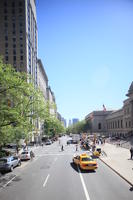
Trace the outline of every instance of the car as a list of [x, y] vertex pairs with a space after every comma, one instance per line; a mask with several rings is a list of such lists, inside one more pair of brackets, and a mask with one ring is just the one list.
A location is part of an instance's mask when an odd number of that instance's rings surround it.
[[23, 160], [30, 160], [31, 158], [31, 156], [30, 151], [26, 150], [28, 151], [24, 150], [26, 151], [22, 151], [20, 155], [20, 159]]
[[72, 139], [68, 139], [70, 140], [67, 140], [67, 144], [70, 145], [68, 144], [72, 144]]
[[52, 144], [51, 140], [47, 140], [45, 143], [45, 145], [51, 145]]
[[90, 156], [88, 154], [84, 153], [85, 154], [75, 155], [73, 158], [73, 163], [80, 167], [80, 169], [85, 170], [96, 170], [98, 166], [97, 167], [97, 162]]
[[19, 166], [21, 165], [21, 161], [19, 157], [15, 156], [8, 156], [10, 157], [6, 157], [0, 158], [0, 172], [6, 172], [13, 171], [14, 167]]

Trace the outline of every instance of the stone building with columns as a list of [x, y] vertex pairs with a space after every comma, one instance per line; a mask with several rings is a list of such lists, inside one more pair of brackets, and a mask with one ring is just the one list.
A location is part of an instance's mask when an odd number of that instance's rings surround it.
[[126, 95], [128, 97], [127, 99], [123, 101], [123, 106], [121, 109], [114, 111], [94, 111], [88, 114], [84, 119], [90, 123], [90, 128], [89, 132], [94, 133], [105, 134], [109, 136], [112, 136], [127, 137], [131, 135], [133, 135], [133, 82], [132, 82]]
[[132, 82], [129, 89], [127, 94], [125, 95], [128, 97], [127, 99], [123, 101], [123, 107], [120, 109], [111, 113], [106, 119], [107, 133], [111, 136], [122, 136], [126, 137], [133, 134], [133, 82]]

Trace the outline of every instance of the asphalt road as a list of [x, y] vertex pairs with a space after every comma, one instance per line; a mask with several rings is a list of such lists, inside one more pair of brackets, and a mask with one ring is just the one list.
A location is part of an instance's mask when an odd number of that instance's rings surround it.
[[[34, 150], [36, 155], [35, 160], [24, 163], [21, 167], [15, 169], [13, 173], [7, 174], [8, 179], [7, 183], [5, 182], [1, 182], [0, 193], [0, 200], [57, 200], [120, 200], [129, 200], [133, 199], [133, 191], [131, 191], [131, 187], [120, 177], [116, 174], [109, 168], [100, 161], [98, 161], [98, 168], [96, 172], [81, 172], [72, 162], [72, 156], [75, 152], [75, 146], [73, 145], [65, 146], [63, 152], [60, 151], [60, 146], [58, 142], [57, 142], [49, 146], [39, 147]], [[65, 143], [66, 138], [64, 136], [63, 143]]]

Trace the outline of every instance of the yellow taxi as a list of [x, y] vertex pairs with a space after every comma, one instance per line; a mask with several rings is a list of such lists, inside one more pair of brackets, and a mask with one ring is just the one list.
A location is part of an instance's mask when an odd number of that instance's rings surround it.
[[93, 153], [94, 158], [95, 157], [99, 157], [101, 154], [101, 148], [96, 148], [94, 152]]
[[84, 153], [85, 154], [75, 155], [73, 158], [73, 163], [77, 164], [81, 169], [86, 170], [93, 170], [97, 169], [97, 162], [93, 159], [88, 154]]

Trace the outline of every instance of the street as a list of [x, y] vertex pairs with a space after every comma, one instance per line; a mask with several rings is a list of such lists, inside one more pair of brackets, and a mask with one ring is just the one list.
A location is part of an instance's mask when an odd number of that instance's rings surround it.
[[[3, 183], [0, 184], [0, 199], [3, 200], [45, 200], [43, 199], [50, 200], [88, 200], [129, 200], [133, 199], [133, 193], [130, 189], [130, 185], [109, 168], [105, 164], [98, 160], [98, 169], [94, 172], [81, 172], [72, 162], [72, 157], [75, 152], [75, 145], [64, 145], [64, 151], [61, 152], [61, 147], [57, 141], [51, 145], [40, 147], [35, 148], [34, 151], [36, 156], [33, 161], [29, 161], [22, 164], [22, 166], [17, 168], [11, 173], [6, 174], [6, 176], [11, 176], [11, 180], [12, 181], [8, 180], [9, 184]], [[67, 140], [67, 137], [63, 135], [63, 140]]]

